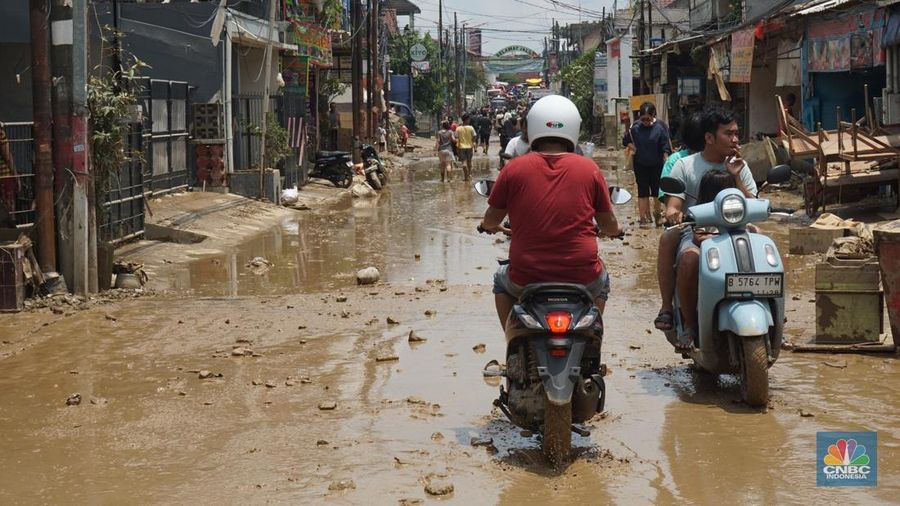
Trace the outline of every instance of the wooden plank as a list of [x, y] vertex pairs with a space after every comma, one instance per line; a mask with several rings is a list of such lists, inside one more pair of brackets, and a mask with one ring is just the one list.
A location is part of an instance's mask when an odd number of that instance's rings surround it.
[[828, 179], [824, 182], [826, 187], [833, 187], [849, 185], [871, 184], [881, 182], [896, 181], [900, 175], [900, 170], [896, 169], [889, 169], [885, 170], [868, 172], [852, 172], [849, 174], [830, 174]]

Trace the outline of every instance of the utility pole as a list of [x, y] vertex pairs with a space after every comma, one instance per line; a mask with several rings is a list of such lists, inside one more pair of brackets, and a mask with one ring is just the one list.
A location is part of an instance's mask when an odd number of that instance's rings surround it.
[[263, 116], [261, 128], [261, 134], [259, 168], [259, 198], [262, 200], [265, 196], [265, 183], [264, 179], [265, 171], [265, 159], [268, 115], [270, 110], [271, 78], [271, 67], [273, 48], [272, 39], [274, 35], [274, 27], [276, 11], [276, 0], [269, 0], [268, 27], [268, 35], [266, 43], [265, 60], [265, 72], [263, 104], [262, 105]]
[[[442, 12], [443, 14], [442, 5], [442, 0], [439, 0], [438, 40], [439, 44], [439, 54], [438, 77], [439, 88], [442, 90], [442, 94], [446, 94], [446, 89], [443, 85], [443, 70], [444, 52], [443, 35]], [[442, 102], [442, 108], [438, 120], [438, 126], [443, 119], [443, 99]]]
[[368, 135], [369, 139], [374, 139], [377, 115], [375, 110], [380, 101], [376, 95], [376, 77], [378, 66], [378, 0], [369, 0], [369, 21], [368, 25], [369, 35], [368, 39], [369, 43], [369, 62], [367, 71], [368, 77], [368, 106], [367, 115]]
[[49, 56], [50, 37], [49, 14], [49, 4], [44, 0], [30, 0], [29, 6], [31, 41], [33, 100], [34, 175], [38, 261], [43, 272], [56, 272], [55, 221], [53, 190], [53, 171], [51, 125], [51, 86]]
[[639, 5], [640, 12], [639, 29], [639, 57], [638, 55], [640, 73], [641, 93], [645, 94], [647, 89], [646, 72], [644, 54], [646, 34], [645, 17], [644, 0], [640, 0]]
[[360, 40], [361, 40], [360, 31], [362, 23], [361, 16], [361, 0], [353, 0], [351, 11], [352, 22], [351, 31], [353, 35], [351, 41], [351, 53], [352, 103], [353, 145], [351, 150], [354, 161], [358, 161], [358, 146], [361, 135], [361, 126], [360, 109], [362, 105], [361, 81], [362, 77], [361, 47]]
[[[648, 49], [653, 49], [653, 33], [652, 8], [653, 10], [652, 0], [648, 0], [647, 3], [648, 31], [647, 40], [648, 38]], [[647, 65], [648, 73], [646, 81], [648, 87], [647, 92], [652, 93], [653, 92], [652, 85], [652, 56], [647, 56]]]
[[459, 62], [460, 64], [459, 45], [459, 36], [457, 20], [457, 13], [454, 11], [454, 60], [455, 92], [456, 96], [455, 105], [455, 111], [457, 119], [461, 114], [460, 85], [460, 69]]
[[461, 85], [463, 109], [467, 108], [466, 100], [467, 90], [466, 92], [467, 73], [468, 51], [468, 39], [466, 33], [466, 24], [464, 23], [462, 28], [461, 35], [462, 66], [462, 74]]

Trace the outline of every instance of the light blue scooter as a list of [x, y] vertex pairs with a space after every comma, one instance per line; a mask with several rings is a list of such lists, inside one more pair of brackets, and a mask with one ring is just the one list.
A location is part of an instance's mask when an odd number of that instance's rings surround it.
[[[698, 333], [692, 351], [684, 355], [705, 371], [715, 374], [729, 373], [740, 375], [742, 400], [753, 407], [764, 406], [768, 400], [768, 369], [777, 360], [781, 347], [785, 311], [784, 306], [785, 287], [784, 267], [778, 250], [773, 241], [765, 235], [746, 231], [746, 224], [767, 220], [772, 213], [793, 213], [788, 209], [772, 209], [768, 199], [747, 199], [738, 189], [723, 189], [712, 202], [691, 207], [686, 211], [684, 225], [691, 227], [718, 227], [719, 233], [701, 243], [698, 301]], [[791, 176], [790, 166], [777, 166], [770, 171], [767, 183], [786, 182]], [[684, 193], [685, 187], [682, 181], [672, 178], [663, 178], [660, 185], [665, 193]], [[675, 326], [667, 334], [671, 340], [683, 331], [680, 303], [676, 294], [674, 301]]]

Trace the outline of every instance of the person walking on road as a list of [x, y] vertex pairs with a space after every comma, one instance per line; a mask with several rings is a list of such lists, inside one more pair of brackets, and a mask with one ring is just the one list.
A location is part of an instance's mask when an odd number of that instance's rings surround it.
[[438, 152], [441, 175], [441, 181], [445, 182], [453, 162], [453, 146], [455, 142], [454, 134], [450, 129], [450, 122], [444, 121], [441, 126], [441, 130], [438, 132], [436, 140], [436, 149]]
[[474, 128], [470, 123], [470, 115], [464, 114], [462, 118], [463, 124], [457, 128], [455, 133], [457, 140], [458, 151], [460, 160], [463, 164], [464, 176], [464, 181], [469, 181], [471, 173], [476, 137], [476, 133]]
[[336, 104], [333, 102], [329, 104], [329, 128], [328, 147], [331, 151], [337, 150], [338, 140], [338, 132], [341, 127], [340, 120], [340, 116], [336, 108]]
[[[632, 125], [626, 133], [623, 139], [623, 145], [634, 153], [633, 168], [638, 189], [640, 221], [641, 225], [654, 223], [654, 217], [658, 226], [662, 220], [661, 206], [657, 198], [661, 173], [664, 164], [671, 152], [668, 129], [656, 119], [656, 106], [649, 102], [645, 102], [639, 109], [639, 121]], [[651, 214], [651, 199], [653, 203], [653, 214]]]

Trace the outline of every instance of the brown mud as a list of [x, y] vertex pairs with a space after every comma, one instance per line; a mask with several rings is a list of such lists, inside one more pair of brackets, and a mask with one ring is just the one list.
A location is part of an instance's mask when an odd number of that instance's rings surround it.
[[[613, 277], [613, 291], [606, 313], [605, 360], [609, 366], [607, 412], [590, 421], [591, 437], [575, 437], [576, 459], [565, 471], [550, 471], [539, 454], [537, 437], [523, 435], [490, 406], [498, 387], [482, 378], [481, 369], [490, 358], [503, 359], [503, 339], [494, 313], [490, 284], [496, 257], [504, 257], [508, 244], [474, 232], [486, 202], [461, 181], [440, 184], [434, 162], [424, 160], [395, 176], [378, 204], [360, 202], [328, 212], [302, 214], [293, 222], [221, 255], [202, 258], [178, 270], [180, 294], [123, 301], [58, 315], [46, 310], [0, 317], [0, 501], [4, 504], [131, 503], [281, 503], [396, 504], [402, 499], [439, 500], [424, 491], [428, 481], [449, 480], [454, 491], [440, 500], [460, 504], [673, 504], [677, 503], [806, 504], [818, 498], [854, 504], [893, 503], [900, 486], [898, 369], [895, 357], [783, 354], [771, 371], [770, 408], [755, 411], [742, 404], [735, 379], [705, 375], [677, 356], [650, 323], [658, 307], [654, 270], [656, 230], [631, 227], [625, 242], [602, 241], [601, 251]], [[816, 431], [878, 431], [878, 488], [820, 489], [815, 486]], [[793, 340], [807, 340], [813, 331], [812, 258], [786, 256], [789, 288], [787, 334]], [[382, 270], [382, 283], [357, 288], [355, 270], [372, 265]], [[773, 220], [763, 226], [787, 252], [787, 225]], [[275, 264], [265, 276], [251, 273], [244, 265], [258, 255]], [[617, 213], [628, 224], [637, 212], [632, 202]], [[480, 155], [476, 175], [495, 175]], [[473, 437], [493, 439], [493, 448], [470, 445]], [[407, 337], [411, 329], [428, 340], [412, 345]], [[65, 404], [75, 392], [82, 397], [79, 405]]]

